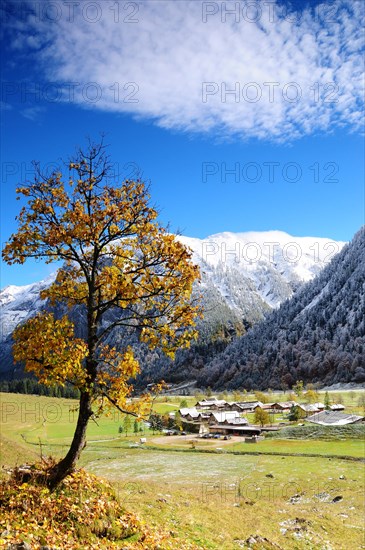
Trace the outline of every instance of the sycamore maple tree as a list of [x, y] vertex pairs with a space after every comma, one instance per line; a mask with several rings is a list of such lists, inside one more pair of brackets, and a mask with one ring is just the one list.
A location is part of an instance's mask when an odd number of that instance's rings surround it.
[[44, 178], [38, 171], [34, 181], [17, 189], [17, 193], [29, 199], [18, 215], [18, 228], [3, 249], [3, 259], [10, 264], [22, 264], [29, 258], [45, 258], [47, 262], [64, 261], [53, 284], [40, 294], [50, 306], [65, 302], [69, 308], [80, 307], [84, 313], [83, 338], [76, 337], [74, 324], [67, 314], [57, 318], [49, 307], [17, 328], [14, 333], [13, 360], [25, 362], [25, 368], [35, 374], [42, 383], [51, 384], [71, 383], [80, 391], [79, 414], [71, 446], [65, 457], [53, 467], [49, 477], [49, 487], [54, 488], [73, 470], [86, 441], [86, 428], [91, 417], [102, 412], [105, 406], [113, 404], [121, 411], [138, 416], [143, 415], [143, 400], [131, 404], [132, 380], [139, 372], [139, 365], [130, 347], [120, 350], [108, 344], [108, 335], [117, 328], [137, 331], [140, 340], [153, 349], [157, 347], [172, 356], [177, 348], [187, 346], [195, 335], [195, 319], [200, 314], [199, 305], [191, 303], [192, 284], [199, 276], [199, 269], [191, 262], [191, 252], [157, 222], [157, 211], [149, 205], [150, 195], [142, 180], [126, 180], [118, 185], [110, 184], [110, 164], [103, 143], [89, 144], [86, 151], [79, 150], [68, 166], [69, 174], [66, 182], [60, 172]]

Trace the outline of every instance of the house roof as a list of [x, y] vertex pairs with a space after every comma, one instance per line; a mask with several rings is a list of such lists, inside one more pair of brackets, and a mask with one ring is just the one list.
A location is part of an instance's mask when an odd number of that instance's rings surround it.
[[330, 409], [335, 411], [338, 410], [344, 410], [345, 408], [346, 407], [342, 404], [334, 404], [330, 406]]
[[193, 408], [181, 408], [179, 411], [181, 415], [181, 416], [185, 416], [189, 415], [192, 417], [196, 418], [198, 417], [200, 413], [197, 411], [195, 407]]
[[279, 406], [283, 408], [290, 408], [294, 405], [296, 405], [296, 402], [294, 401], [287, 401], [285, 402], [277, 402], [273, 403], [273, 406]]
[[231, 421], [236, 418], [239, 418], [239, 413], [236, 411], [226, 411], [222, 412], [213, 412], [210, 414], [210, 418], [214, 418], [218, 423], [222, 423], [226, 421], [227, 420]]
[[296, 406], [307, 412], [317, 412], [321, 409], [319, 409], [313, 404], [297, 404], [294, 406]]
[[254, 405], [262, 405], [261, 401], [255, 400], [257, 401], [239, 401], [235, 404], [238, 405], [249, 405], [253, 406]]
[[255, 407], [260, 406], [260, 408], [263, 404], [259, 401], [254, 401], [252, 402], [240, 402], [230, 404], [232, 405], [237, 405], [240, 409], [245, 410], [252, 409]]
[[195, 406], [205, 407], [214, 406], [212, 405], [219, 406], [224, 406], [227, 402], [224, 400], [219, 400], [215, 398], [210, 398], [212, 399], [206, 400], [198, 401]]
[[314, 414], [306, 419], [308, 421], [316, 424], [325, 425], [344, 425], [353, 423], [358, 422], [364, 419], [365, 417], [361, 416], [354, 415], [342, 413], [337, 411], [326, 410]]
[[306, 407], [305, 407], [308, 412], [316, 412], [320, 410], [315, 404], [307, 404]]

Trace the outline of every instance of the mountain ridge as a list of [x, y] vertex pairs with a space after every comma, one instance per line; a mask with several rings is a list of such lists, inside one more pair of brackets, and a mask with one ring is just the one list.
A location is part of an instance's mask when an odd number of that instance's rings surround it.
[[260, 323], [255, 326], [244, 336], [229, 344], [222, 353], [218, 354], [206, 365], [195, 373], [200, 383], [203, 379], [206, 386], [235, 388], [242, 387], [282, 388], [289, 387], [297, 380], [301, 379], [305, 382], [321, 382], [327, 384], [358, 382], [365, 382], [365, 227], [361, 227], [351, 242], [342, 249], [315, 279], [302, 286], [292, 299], [285, 302]]
[[[198, 327], [200, 335], [199, 344], [205, 346], [215, 342], [210, 353], [214, 353], [216, 342], [219, 350], [233, 338], [244, 333], [247, 329], [263, 319], [273, 309], [292, 296], [302, 286], [305, 281], [313, 279], [325, 266], [328, 262], [329, 255], [342, 249], [346, 243], [323, 238], [309, 237], [294, 237], [282, 231], [270, 231], [268, 232], [218, 233], [203, 239], [180, 236], [176, 237], [192, 249], [193, 255], [192, 259], [200, 266], [202, 274], [201, 283], [194, 286], [194, 296], [202, 295], [202, 302], [205, 314]], [[47, 306], [39, 297], [39, 292], [52, 283], [57, 273], [53, 273], [41, 281], [21, 287], [11, 285], [0, 291], [0, 301], [2, 312], [0, 343], [0, 372], [11, 373], [13, 368], [11, 355], [12, 333], [16, 326]], [[82, 332], [81, 316], [78, 312], [75, 317], [76, 324], [80, 323], [79, 332]], [[114, 334], [117, 341], [124, 340], [119, 334]]]

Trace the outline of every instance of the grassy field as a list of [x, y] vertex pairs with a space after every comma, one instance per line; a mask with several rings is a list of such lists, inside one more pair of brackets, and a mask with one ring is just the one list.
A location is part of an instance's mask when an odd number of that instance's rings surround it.
[[[331, 455], [342, 455], [363, 458], [365, 455], [365, 446], [364, 441], [358, 440], [333, 441], [313, 440], [294, 440], [272, 439], [270, 440], [262, 441], [250, 446], [250, 450], [261, 452], [289, 453], [306, 454]], [[248, 443], [241, 443], [237, 444], [233, 443], [228, 450], [243, 451], [248, 451]]]
[[318, 440], [293, 440], [276, 438], [260, 441], [254, 444], [244, 442], [242, 438], [237, 438], [233, 437], [228, 443], [221, 440], [204, 440], [189, 436], [185, 437], [169, 438], [155, 438], [151, 436], [148, 441], [148, 446], [153, 448], [170, 450], [171, 447], [177, 450], [190, 450], [193, 442], [196, 451], [202, 450], [203, 451], [222, 447], [223, 452], [227, 453], [234, 452], [232, 453], [263, 454], [272, 453], [285, 455], [289, 454], [310, 455], [362, 458], [365, 458], [365, 444], [363, 440], [359, 439], [350, 439], [334, 441]]
[[233, 550], [243, 546], [243, 542], [252, 535], [259, 535], [286, 549], [362, 548], [363, 536], [362, 500], [363, 496], [363, 465], [320, 458], [309, 459], [288, 457], [248, 456], [191, 453], [159, 452], [132, 449], [110, 452], [100, 460], [90, 460], [92, 453], [85, 453], [83, 460], [89, 470], [112, 481], [118, 489], [120, 499], [130, 509], [138, 513], [145, 519], [159, 525], [164, 524], [169, 530], [200, 544], [204, 548]]
[[[222, 453], [176, 452], [171, 449], [173, 443], [188, 451], [189, 443], [184, 437], [166, 438], [166, 444], [171, 450], [151, 450], [134, 447], [140, 436], [126, 436], [117, 432], [122, 420], [118, 413], [90, 423], [88, 430], [88, 444], [79, 463], [89, 471], [110, 480], [117, 489], [120, 499], [126, 507], [150, 524], [162, 525], [174, 534], [201, 545], [204, 549], [233, 550], [246, 547], [244, 543], [250, 535], [260, 535], [283, 549], [345, 550], [365, 548], [363, 515], [364, 463], [324, 457], [323, 455], [350, 455], [358, 458], [364, 456], [364, 443], [359, 439], [347, 439], [343, 441], [271, 439], [252, 445], [230, 440]], [[65, 453], [72, 437], [76, 416], [73, 410], [76, 403], [70, 400], [12, 394], [0, 394], [1, 406], [1, 464], [9, 466], [33, 460], [40, 452], [60, 456]], [[162, 412], [178, 407], [182, 398], [156, 403], [156, 409]], [[221, 446], [219, 440], [211, 442], [199, 441], [198, 448], [209, 449], [212, 445]], [[275, 452], [279, 455], [265, 455], [231, 454], [230, 452]], [[313, 453], [317, 457], [281, 456], [280, 453]], [[147, 429], [146, 434], [148, 445], [154, 445], [154, 436]]]

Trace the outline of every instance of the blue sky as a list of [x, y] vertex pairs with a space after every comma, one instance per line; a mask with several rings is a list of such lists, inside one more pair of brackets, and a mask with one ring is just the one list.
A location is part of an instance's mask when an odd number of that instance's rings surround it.
[[[296, 236], [315, 236], [348, 241], [364, 222], [363, 60], [364, 44], [364, 5], [361, 1], [310, 2], [201, 2], [146, 0], [142, 2], [79, 1], [78, 5], [60, 0], [36, 2], [10, 1], [4, 3], [2, 45], [1, 154], [2, 172], [1, 201], [1, 239], [3, 243], [16, 228], [15, 218], [20, 205], [15, 199], [15, 187], [32, 176], [31, 160], [38, 160], [42, 167], [59, 164], [90, 136], [95, 139], [105, 132], [110, 154], [121, 173], [130, 178], [138, 169], [151, 182], [152, 201], [159, 206], [162, 221], [186, 235], [203, 238], [222, 231], [242, 232], [278, 229]], [[20, 266], [2, 265], [0, 286], [30, 283], [45, 277], [55, 267], [33, 262]], [[227, 7], [237, 10], [228, 14]]]

